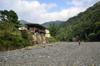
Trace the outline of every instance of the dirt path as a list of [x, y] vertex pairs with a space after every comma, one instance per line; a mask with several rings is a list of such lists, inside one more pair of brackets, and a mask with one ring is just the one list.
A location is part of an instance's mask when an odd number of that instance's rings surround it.
[[82, 42], [80, 46], [75, 42], [59, 42], [53, 45], [38, 47], [25, 48], [11, 51], [1, 52], [0, 53], [0, 66], [89, 66], [87, 65], [92, 66], [95, 64], [96, 66], [100, 66], [100, 42]]

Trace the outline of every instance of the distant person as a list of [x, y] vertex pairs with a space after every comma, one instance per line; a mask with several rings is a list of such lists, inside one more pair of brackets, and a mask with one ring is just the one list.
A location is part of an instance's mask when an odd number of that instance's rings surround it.
[[80, 47], [80, 37], [78, 36], [76, 36], [76, 40], [78, 43]]

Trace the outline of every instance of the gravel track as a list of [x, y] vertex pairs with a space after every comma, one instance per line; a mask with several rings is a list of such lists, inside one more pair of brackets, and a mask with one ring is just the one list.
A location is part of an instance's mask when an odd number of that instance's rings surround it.
[[78, 42], [58, 42], [58, 43], [43, 45], [35, 47], [34, 46], [21, 49], [14, 50], [10, 51], [0, 52], [0, 66], [93, 66], [97, 65], [95, 66], [100, 66], [100, 42], [82, 42], [80, 46], [76, 43]]

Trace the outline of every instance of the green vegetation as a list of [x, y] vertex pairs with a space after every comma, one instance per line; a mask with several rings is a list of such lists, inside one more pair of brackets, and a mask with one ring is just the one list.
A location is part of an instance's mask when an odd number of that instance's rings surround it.
[[100, 41], [100, 2], [97, 3], [93, 6], [89, 8], [84, 12], [81, 13], [76, 16], [71, 18], [64, 23], [64, 24], [59, 26], [55, 24], [50, 25], [49, 28], [52, 36], [56, 38], [57, 40], [62, 41], [72, 41], [72, 38], [78, 35], [80, 36], [81, 40], [88, 41]]
[[21, 25], [19, 21], [18, 22], [18, 17], [16, 13], [14, 11], [10, 10], [10, 11], [5, 10], [3, 11], [4, 10], [0, 11], [0, 50], [10, 50], [18, 48], [21, 48], [31, 44], [30, 40], [28, 39], [32, 38], [28, 35], [28, 32], [20, 32], [18, 29], [19, 26]]

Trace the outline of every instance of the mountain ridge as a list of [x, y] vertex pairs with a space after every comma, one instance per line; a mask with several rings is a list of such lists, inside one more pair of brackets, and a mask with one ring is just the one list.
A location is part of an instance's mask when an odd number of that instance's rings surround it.
[[60, 21], [59, 20], [55, 21], [51, 21], [43, 23], [42, 25], [48, 28], [49, 26], [53, 24], [58, 25], [60, 25], [64, 23], [64, 21]]

